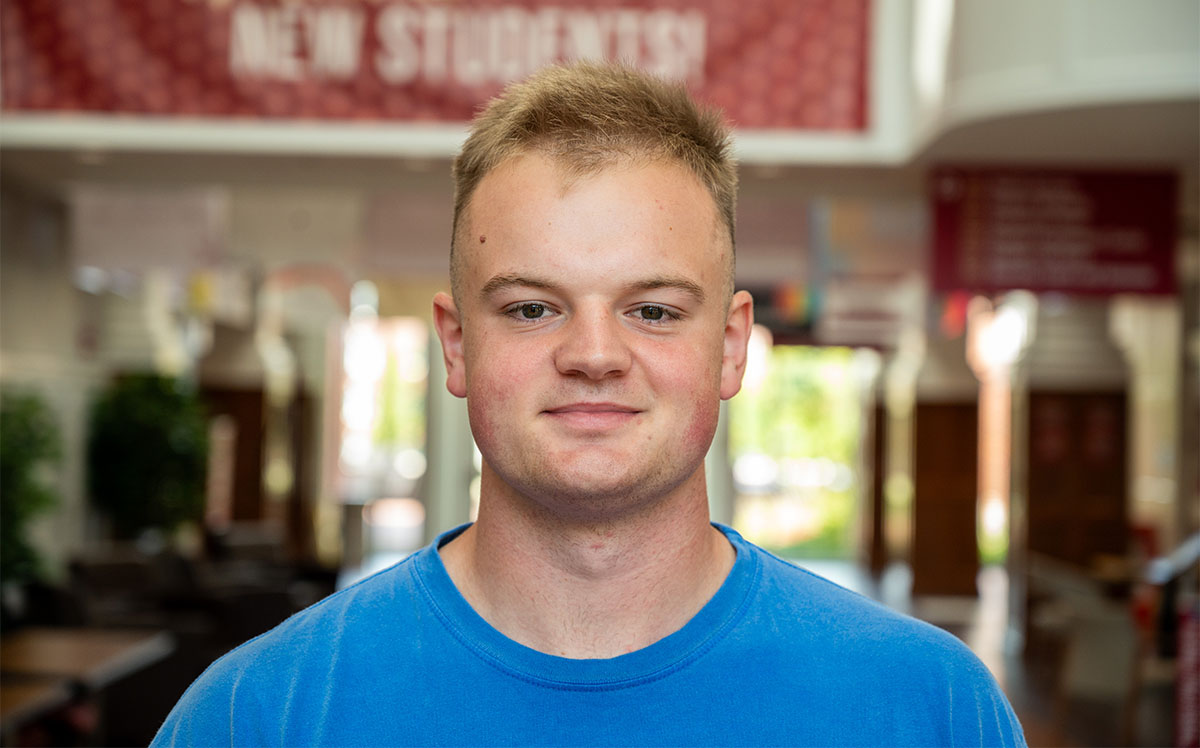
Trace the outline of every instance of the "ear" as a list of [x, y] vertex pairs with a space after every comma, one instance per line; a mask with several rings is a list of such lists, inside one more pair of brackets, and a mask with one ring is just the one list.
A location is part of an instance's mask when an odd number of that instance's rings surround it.
[[451, 295], [439, 291], [433, 298], [433, 320], [442, 348], [447, 373], [446, 386], [448, 391], [457, 397], [463, 398], [467, 395], [465, 364], [463, 352], [463, 329], [460, 314]]
[[747, 291], [736, 292], [731, 301], [724, 331], [724, 349], [722, 362], [720, 395], [723, 400], [731, 399], [740, 390], [747, 360], [747, 346], [753, 324], [753, 299]]

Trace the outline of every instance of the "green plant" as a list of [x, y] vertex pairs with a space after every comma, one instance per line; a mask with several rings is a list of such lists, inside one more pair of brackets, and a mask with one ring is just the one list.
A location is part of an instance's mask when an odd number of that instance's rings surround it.
[[91, 502], [111, 521], [114, 534], [119, 539], [130, 539], [146, 529], [172, 530], [183, 522], [199, 520], [203, 512], [207, 453], [207, 424], [203, 409], [194, 391], [183, 382], [154, 375], [132, 375], [119, 378], [97, 399], [92, 407], [88, 445], [88, 485]]
[[58, 426], [49, 409], [37, 395], [3, 392], [0, 396], [0, 572], [5, 582], [24, 582], [37, 578], [41, 570], [38, 555], [27, 536], [28, 523], [37, 515], [51, 509], [58, 501], [58, 495], [45, 485], [41, 471], [57, 463], [61, 456], [61, 444]]
[[[781, 468], [789, 460], [822, 460], [849, 470], [857, 461], [862, 429], [860, 396], [853, 372], [853, 350], [842, 348], [780, 345], [771, 348], [767, 375], [755, 387], [745, 387], [730, 403], [729, 457], [733, 460], [749, 455], [767, 457]], [[769, 529], [741, 523], [748, 516], [736, 510], [734, 523], [747, 539], [788, 558], [847, 558], [853, 555], [853, 528], [856, 500], [853, 483], [836, 487], [830, 484], [802, 487], [782, 485], [763, 486], [759, 497], [786, 504], [801, 499], [813, 519], [807, 521], [775, 519]]]

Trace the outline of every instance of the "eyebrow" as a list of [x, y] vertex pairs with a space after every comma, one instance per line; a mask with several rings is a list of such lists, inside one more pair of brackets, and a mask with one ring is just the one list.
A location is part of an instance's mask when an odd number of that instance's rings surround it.
[[[698, 303], [704, 303], [706, 295], [702, 287], [696, 283], [685, 278], [659, 275], [627, 284], [623, 289], [625, 293], [662, 289], [672, 289], [680, 291], [690, 296]], [[558, 284], [537, 277], [512, 274], [502, 274], [493, 277], [486, 282], [481, 290], [480, 295], [485, 298], [511, 288], [533, 288], [556, 292], [561, 289]]]
[[511, 274], [501, 274], [493, 277], [485, 283], [480, 292], [481, 296], [486, 298], [504, 290], [516, 287], [531, 288], [553, 291], [558, 290], [558, 286], [552, 282], [534, 277]]
[[685, 278], [666, 276], [656, 276], [652, 278], [632, 283], [625, 287], [629, 291], [637, 291], [663, 289], [672, 289], [680, 291], [690, 296], [698, 303], [703, 303], [706, 297], [705, 293], [702, 287], [696, 283]]

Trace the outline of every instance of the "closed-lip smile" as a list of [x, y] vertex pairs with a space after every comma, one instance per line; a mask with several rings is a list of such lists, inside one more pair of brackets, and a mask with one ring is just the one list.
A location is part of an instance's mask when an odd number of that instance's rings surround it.
[[577, 402], [546, 409], [543, 413], [551, 418], [551, 422], [574, 432], [598, 434], [620, 429], [635, 422], [642, 410], [617, 403], [605, 402]]
[[636, 413], [641, 412], [639, 409], [619, 404], [606, 402], [579, 402], [548, 409], [544, 412], [552, 414], [581, 413]]

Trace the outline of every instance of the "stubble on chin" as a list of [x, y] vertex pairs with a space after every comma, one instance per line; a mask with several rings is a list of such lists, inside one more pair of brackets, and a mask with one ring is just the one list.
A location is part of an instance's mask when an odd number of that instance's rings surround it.
[[492, 473], [484, 484], [485, 493], [505, 494], [504, 500], [527, 504], [526, 510], [576, 523], [607, 524], [643, 515], [671, 497], [682, 486], [703, 470], [704, 457], [715, 426], [715, 416], [710, 419], [713, 425], [693, 422], [677, 438], [707, 438], [704, 449], [697, 448], [680, 453], [652, 444], [639, 447], [645, 454], [602, 454], [601, 450], [589, 451], [586, 446], [570, 451], [549, 449], [540, 452], [508, 453], [489, 463], [487, 469]]

